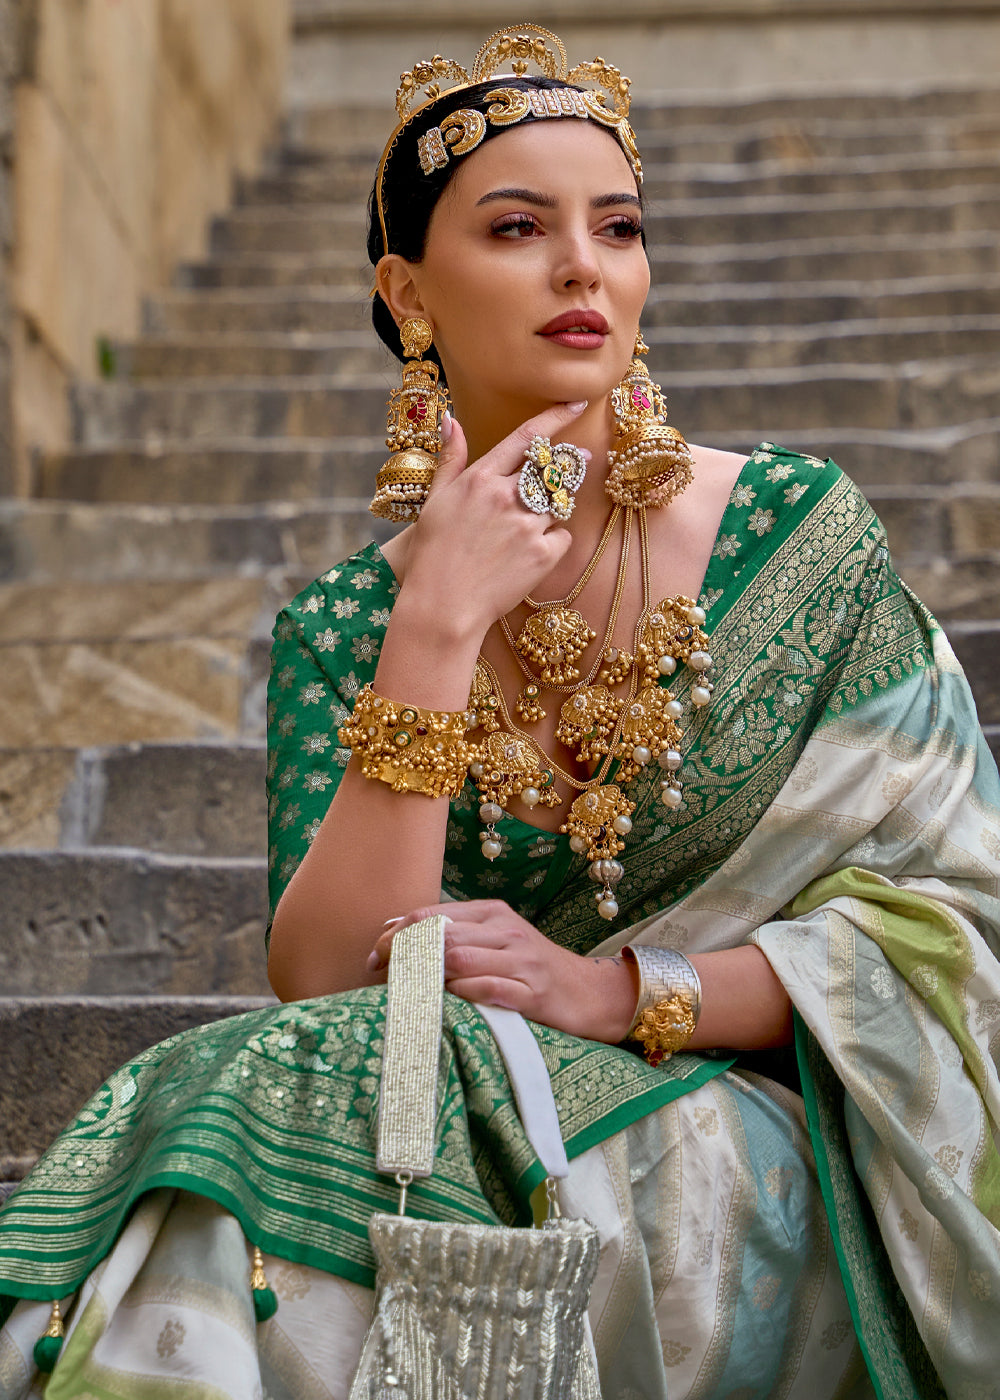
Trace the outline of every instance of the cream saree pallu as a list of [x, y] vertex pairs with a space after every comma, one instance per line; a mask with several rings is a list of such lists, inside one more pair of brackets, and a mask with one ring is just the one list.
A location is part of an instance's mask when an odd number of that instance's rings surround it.
[[[1000, 797], [995, 766], [980, 743], [967, 686], [941, 633], [895, 578], [872, 510], [833, 465], [764, 444], [745, 464], [722, 521], [702, 594], [718, 675], [712, 708], [693, 719], [686, 736], [684, 809], [668, 814], [652, 776], [629, 789], [637, 803], [619, 898], [628, 928], [614, 933], [596, 916], [593, 885], [566, 842], [508, 817], [499, 826], [506, 854], [491, 868], [479, 856], [474, 791], [453, 802], [443, 878], [455, 897], [503, 897], [556, 941], [579, 952], [608, 952], [633, 939], [698, 952], [758, 942], [796, 1005], [796, 1050], [803, 1094], [730, 1061], [683, 1054], [656, 1072], [628, 1052], [533, 1027], [550, 1072], [571, 1167], [564, 1208], [598, 1225], [602, 1252], [590, 1310], [605, 1400], [737, 1400], [995, 1395], [1000, 1367], [997, 1150], [998, 1113]], [[371, 1300], [367, 1219], [391, 1203], [372, 1169], [382, 992], [367, 990], [264, 1011], [183, 1034], [118, 1070], [0, 1214], [0, 1292], [12, 1314], [0, 1334], [0, 1398], [22, 1400], [34, 1384], [31, 1351], [55, 1296], [69, 1299], [67, 1334], [48, 1397], [328, 1397], [346, 1394], [352, 1335], [359, 1346]], [[272, 903], [290, 878], [344, 770], [335, 730], [374, 668], [395, 593], [391, 572], [374, 546], [322, 576], [278, 617], [269, 703]], [[526, 1223], [541, 1170], [526, 1143], [493, 1042], [474, 1007], [447, 997], [439, 1092], [439, 1169], [412, 1208], [428, 1218]], [[261, 1247], [279, 1312], [255, 1328], [249, 1286], [250, 1246]], [[234, 1348], [231, 1375], [201, 1361]]]
[[[822, 724], [811, 736], [786, 784], [736, 855], [673, 909], [629, 931], [629, 940], [705, 950], [748, 939], [764, 951], [795, 1005], [797, 1051], [809, 1128], [833, 1239], [865, 1358], [882, 1395], [944, 1395], [979, 1400], [1000, 1394], [1000, 964], [997, 960], [1000, 817], [995, 766], [979, 734], [967, 687], [945, 637], [924, 614], [929, 649], [925, 664], [864, 696], [848, 665]], [[761, 922], [761, 913], [780, 901], [783, 917]]]

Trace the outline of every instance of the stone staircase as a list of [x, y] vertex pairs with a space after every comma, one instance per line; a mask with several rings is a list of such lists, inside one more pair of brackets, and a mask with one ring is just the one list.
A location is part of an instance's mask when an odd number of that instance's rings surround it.
[[[173, 1031], [268, 999], [262, 950], [265, 898], [263, 700], [272, 614], [303, 583], [378, 532], [365, 507], [383, 450], [385, 396], [396, 374], [369, 331], [362, 210], [386, 123], [359, 121], [348, 139], [340, 113], [313, 109], [294, 113], [268, 171], [239, 190], [234, 208], [213, 227], [210, 255], [150, 303], [141, 340], [114, 348], [113, 379], [75, 389], [73, 447], [38, 460], [33, 499], [0, 501], [0, 843], [4, 897], [0, 914], [0, 1181], [17, 1179], [58, 1127], [119, 1060]], [[689, 438], [743, 451], [765, 438], [834, 456], [862, 485], [885, 520], [900, 570], [947, 624], [995, 737], [1000, 721], [1000, 87], [994, 90], [671, 105], [636, 113], [646, 172], [654, 288], [644, 325], [652, 366], [670, 392], [672, 418]]]

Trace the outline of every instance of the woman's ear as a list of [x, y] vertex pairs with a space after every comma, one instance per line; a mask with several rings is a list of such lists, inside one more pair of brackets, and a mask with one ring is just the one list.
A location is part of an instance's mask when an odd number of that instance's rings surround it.
[[410, 317], [428, 318], [426, 309], [421, 298], [415, 274], [419, 265], [410, 263], [400, 255], [390, 253], [381, 258], [375, 268], [375, 288], [398, 325]]

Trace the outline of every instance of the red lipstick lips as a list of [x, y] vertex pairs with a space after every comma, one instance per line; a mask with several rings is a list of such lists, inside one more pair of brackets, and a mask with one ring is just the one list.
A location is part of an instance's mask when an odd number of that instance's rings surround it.
[[568, 348], [585, 349], [596, 349], [603, 345], [604, 340], [610, 329], [607, 321], [600, 313], [590, 310], [571, 310], [552, 319], [538, 334]]

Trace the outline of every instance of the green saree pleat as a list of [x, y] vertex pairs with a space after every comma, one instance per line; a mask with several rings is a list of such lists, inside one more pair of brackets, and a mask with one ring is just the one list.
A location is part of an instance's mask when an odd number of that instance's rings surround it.
[[[374, 1170], [374, 1145], [384, 1017], [384, 988], [368, 988], [349, 994], [268, 1008], [180, 1034], [150, 1049], [117, 1072], [48, 1152], [5, 1208], [0, 1235], [0, 1269], [6, 1290], [21, 1297], [52, 1298], [72, 1293], [111, 1246], [134, 1200], [156, 1186], [175, 1186], [208, 1196], [232, 1211], [254, 1242], [280, 1256], [371, 1286], [375, 1274], [366, 1229], [373, 1211], [395, 1209], [397, 1188]], [[507, 1075], [490, 1033], [472, 1005], [452, 996], [446, 998], [438, 1099], [438, 1163], [434, 1176], [411, 1186], [410, 1212], [427, 1219], [530, 1224], [528, 1197], [545, 1175], [522, 1130]], [[730, 1062], [678, 1055], [665, 1075], [626, 1051], [534, 1026], [551, 1076], [570, 1157], [725, 1070]]]

